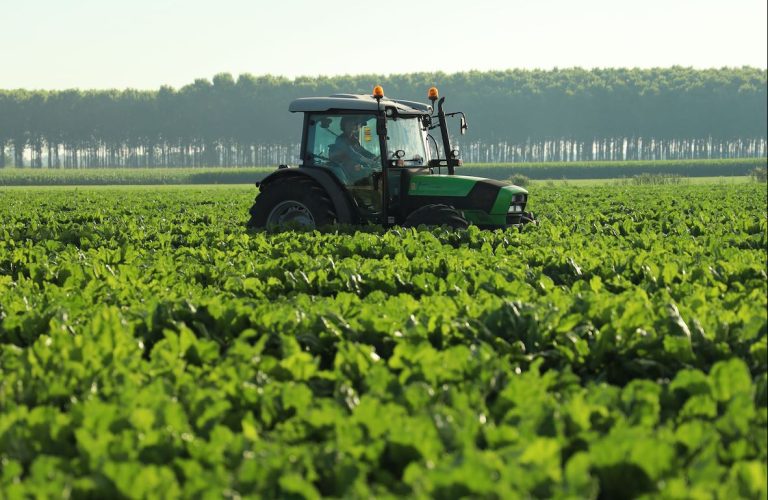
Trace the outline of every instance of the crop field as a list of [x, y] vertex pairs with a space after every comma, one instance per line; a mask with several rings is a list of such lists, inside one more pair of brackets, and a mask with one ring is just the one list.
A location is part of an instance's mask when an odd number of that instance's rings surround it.
[[598, 186], [533, 186], [530, 199], [541, 224], [507, 231], [347, 228], [320, 231], [248, 234], [243, 227], [255, 188], [224, 186], [0, 189], [0, 498], [41, 497], [295, 497], [576, 498], [658, 496], [670, 498], [765, 498], [768, 425], [767, 203], [764, 183], [724, 185]]

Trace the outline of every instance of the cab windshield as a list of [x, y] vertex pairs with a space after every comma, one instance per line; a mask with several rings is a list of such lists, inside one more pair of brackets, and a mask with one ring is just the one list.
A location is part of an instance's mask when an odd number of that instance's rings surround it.
[[387, 120], [387, 128], [388, 136], [387, 149], [392, 160], [396, 158], [397, 151], [403, 151], [402, 159], [404, 160], [406, 166], [415, 166], [424, 165], [426, 161], [426, 154], [422, 123], [420, 117], [400, 117]]

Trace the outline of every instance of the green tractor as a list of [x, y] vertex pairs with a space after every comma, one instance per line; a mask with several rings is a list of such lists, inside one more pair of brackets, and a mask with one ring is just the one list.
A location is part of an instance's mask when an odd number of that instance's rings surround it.
[[[371, 224], [413, 226], [447, 226], [459, 229], [474, 224], [482, 228], [501, 228], [534, 222], [532, 214], [525, 211], [528, 192], [523, 188], [504, 182], [483, 178], [455, 175], [455, 168], [462, 165], [458, 150], [451, 148], [446, 118], [459, 117], [461, 134], [467, 130], [466, 118], [463, 112], [445, 113], [443, 109], [444, 97], [439, 99], [436, 87], [429, 89], [428, 96], [432, 104], [386, 98], [381, 87], [376, 86], [372, 95], [339, 94], [325, 97], [295, 99], [290, 105], [289, 112], [304, 112], [303, 132], [300, 151], [301, 165], [295, 168], [283, 165], [257, 184], [260, 191], [250, 212], [251, 216], [248, 226], [252, 228], [278, 227], [283, 228], [296, 227], [313, 228], [331, 224]], [[442, 149], [429, 132], [439, 128]], [[437, 113], [433, 116], [434, 102], [437, 101]]]

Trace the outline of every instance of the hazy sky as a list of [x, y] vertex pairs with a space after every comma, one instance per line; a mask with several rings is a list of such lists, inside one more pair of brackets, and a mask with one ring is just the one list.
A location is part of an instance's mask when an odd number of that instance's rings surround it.
[[201, 77], [209, 78], [218, 72], [289, 75], [385, 74], [440, 70], [447, 72], [511, 68], [692, 66], [698, 68], [748, 65], [766, 68], [767, 0], [461, 0], [311, 1], [289, 0], [270, 2], [239, 0], [0, 0], [0, 88], [156, 88], [163, 84], [179, 87]]

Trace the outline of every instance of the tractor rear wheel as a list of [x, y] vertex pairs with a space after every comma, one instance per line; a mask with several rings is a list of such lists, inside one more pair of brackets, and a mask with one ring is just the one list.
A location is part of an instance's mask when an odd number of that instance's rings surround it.
[[403, 226], [408, 227], [416, 227], [420, 225], [431, 226], [440, 226], [445, 225], [454, 229], [465, 229], [469, 226], [469, 222], [465, 219], [462, 212], [449, 205], [439, 204], [426, 205], [415, 210], [406, 217]]
[[310, 179], [297, 177], [282, 178], [263, 186], [250, 211], [251, 217], [247, 225], [250, 228], [261, 228], [270, 227], [311, 229], [335, 223], [336, 215], [331, 201], [324, 189]]

